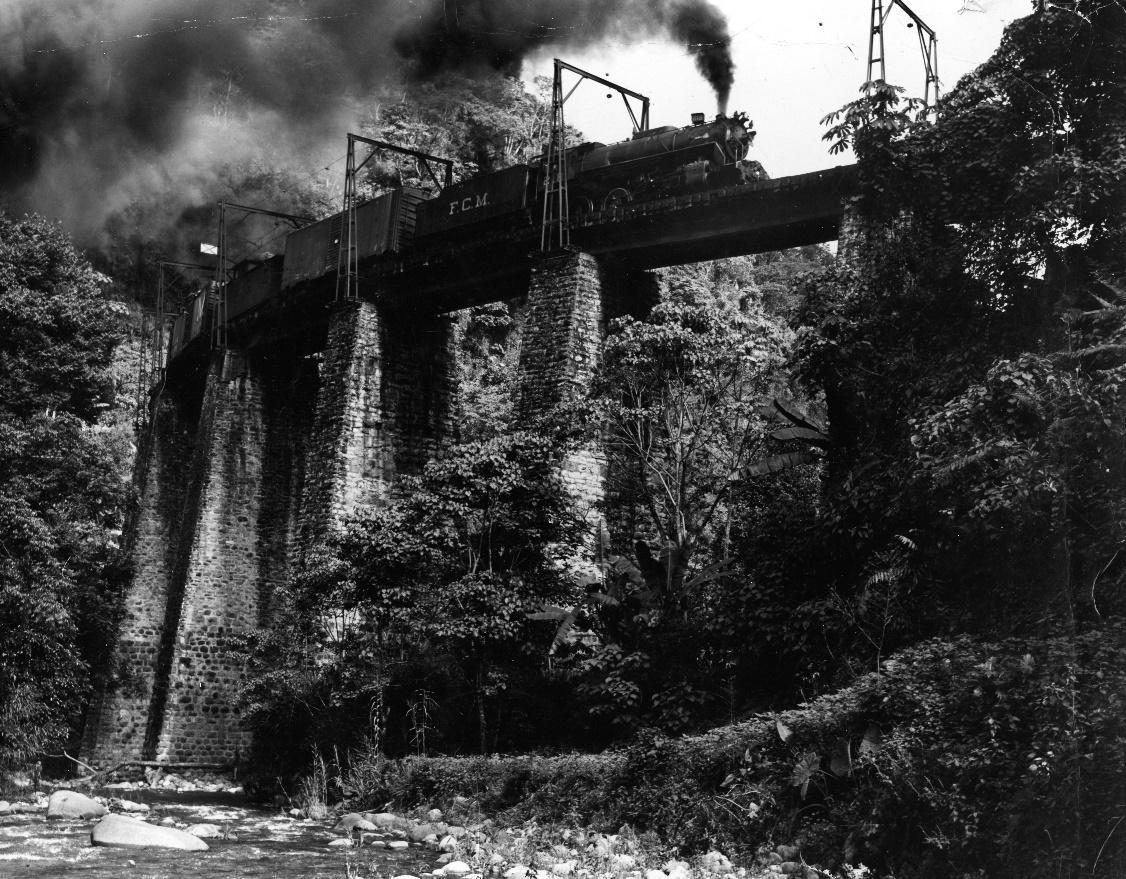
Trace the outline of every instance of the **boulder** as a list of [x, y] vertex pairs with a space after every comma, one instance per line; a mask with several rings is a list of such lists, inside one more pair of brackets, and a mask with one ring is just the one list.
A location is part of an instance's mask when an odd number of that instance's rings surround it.
[[783, 861], [795, 861], [799, 860], [799, 849], [797, 846], [785, 845], [780, 845], [776, 847], [777, 854], [781, 857]]
[[408, 831], [408, 837], [410, 841], [421, 843], [427, 837], [435, 832], [433, 827], [428, 823], [421, 823], [411, 827]]
[[636, 858], [628, 854], [615, 854], [610, 858], [612, 868], [619, 871], [626, 871], [635, 869], [637, 865]]
[[110, 806], [117, 811], [133, 813], [145, 813], [150, 811], [148, 804], [115, 798], [110, 800]]
[[220, 827], [211, 823], [197, 823], [189, 826], [184, 829], [185, 832], [202, 839], [208, 839], [219, 838], [223, 835]]
[[350, 834], [356, 831], [375, 831], [377, 828], [374, 823], [358, 813], [348, 813], [340, 818], [340, 819], [333, 829], [342, 830]]
[[159, 823], [160, 826], [171, 827], [175, 827], [177, 823], [175, 819], [170, 816], [165, 816]]
[[710, 873], [725, 874], [731, 873], [734, 869], [733, 865], [727, 857], [718, 851], [712, 850], [701, 856], [699, 863], [702, 869]]
[[353, 845], [351, 838], [339, 838], [328, 843], [329, 847], [352, 847]]
[[395, 851], [404, 850], [409, 847], [409, 843], [404, 840], [391, 840], [386, 843], [386, 848]]
[[399, 819], [394, 813], [385, 812], [379, 813], [364, 813], [363, 817], [374, 824], [377, 828], [391, 829], [398, 823]]
[[451, 834], [446, 834], [438, 843], [438, 849], [443, 852], [453, 852], [457, 847], [457, 839]]
[[427, 817], [430, 822], [440, 822], [443, 818], [443, 813], [440, 809], [432, 808], [427, 812]]
[[575, 860], [569, 860], [553, 864], [550, 868], [551, 873], [560, 877], [567, 877], [573, 874], [577, 865]]
[[60, 790], [53, 793], [48, 801], [46, 818], [51, 819], [81, 819], [96, 818], [106, 815], [108, 811], [104, 805], [82, 794], [72, 791]]
[[651, 869], [644, 872], [645, 879], [668, 879], [667, 875], [662, 870]]
[[4, 800], [0, 800], [0, 815], [5, 815], [9, 814], [13, 812], [11, 805], [8, 801]]
[[664, 870], [668, 875], [670, 879], [690, 879], [691, 873], [689, 862], [675, 859], [671, 859], [662, 866]]
[[193, 835], [177, 829], [153, 825], [131, 817], [115, 814], [108, 814], [94, 825], [91, 835], [91, 844], [99, 846], [146, 847], [175, 849], [191, 851], [204, 851], [210, 847], [201, 839]]
[[451, 861], [442, 868], [442, 872], [444, 876], [465, 876], [471, 872], [470, 866], [463, 861]]

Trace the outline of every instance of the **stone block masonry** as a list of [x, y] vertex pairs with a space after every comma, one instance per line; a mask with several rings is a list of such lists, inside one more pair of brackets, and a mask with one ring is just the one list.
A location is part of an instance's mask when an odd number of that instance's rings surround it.
[[[574, 250], [539, 258], [531, 273], [524, 330], [521, 340], [516, 412], [519, 420], [529, 425], [558, 405], [578, 403], [587, 395], [600, 363], [601, 350], [611, 318], [624, 314], [645, 315], [657, 299], [657, 285], [652, 273], [627, 270], [613, 262]], [[596, 508], [604, 495], [606, 459], [596, 442], [571, 452], [563, 466], [561, 478], [583, 515], [593, 522]]]
[[[292, 527], [286, 499], [301, 446], [299, 430], [311, 405], [292, 391], [309, 386], [300, 363], [271, 364], [238, 351], [228, 350], [211, 378], [204, 398], [198, 461], [199, 490], [192, 518], [195, 527], [185, 527], [182, 600], [178, 620], [167, 617], [162, 646], [163, 676], [167, 682], [163, 706], [154, 699], [147, 744], [159, 761], [229, 761], [249, 753], [249, 734], [239, 721], [232, 698], [244, 673], [243, 661], [233, 648], [259, 626], [273, 586], [287, 578], [286, 539]], [[267, 460], [267, 451], [284, 452], [276, 460]]]
[[418, 472], [429, 458], [437, 454], [451, 433], [456, 387], [456, 323], [451, 317], [422, 315], [409, 311], [392, 311], [369, 301], [339, 305], [332, 316], [322, 366], [302, 504], [301, 543], [304, 553], [312, 552], [361, 507], [387, 499], [397, 475]]
[[138, 510], [131, 529], [134, 576], [125, 597], [117, 652], [118, 678], [113, 688], [97, 695], [88, 712], [81, 752], [97, 765], [106, 766], [142, 758], [153, 694], [157, 686], [158, 653], [169, 607], [169, 593], [178, 554], [185, 507], [190, 487], [189, 473], [197, 435], [204, 375], [166, 392], [155, 398], [149, 436], [141, 438], [137, 467]]
[[236, 640], [261, 625], [276, 586], [288, 579], [298, 486], [303, 470], [304, 444], [315, 392], [315, 369], [301, 358], [283, 358], [275, 362], [232, 351], [212, 358], [203, 377], [168, 390], [157, 401], [151, 447], [140, 458], [141, 496], [133, 552], [135, 569], [119, 643], [118, 662], [125, 672], [114, 691], [103, 694], [89, 715], [83, 751], [100, 765], [143, 759], [229, 762], [248, 752], [249, 740], [233, 708], [234, 694], [244, 670], [241, 658], [230, 649]]

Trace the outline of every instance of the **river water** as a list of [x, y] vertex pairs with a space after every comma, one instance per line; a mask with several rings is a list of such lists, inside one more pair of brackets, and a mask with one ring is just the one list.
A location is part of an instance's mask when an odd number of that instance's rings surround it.
[[194, 852], [141, 848], [94, 847], [89, 841], [93, 821], [46, 821], [43, 812], [0, 816], [0, 877], [18, 879], [33, 877], [81, 877], [85, 879], [210, 879], [217, 876], [245, 879], [349, 879], [353, 877], [415, 875], [432, 870], [436, 855], [418, 847], [395, 853], [371, 843], [360, 848], [329, 847], [329, 843], [343, 836], [331, 829], [335, 820], [315, 821], [292, 818], [246, 805], [240, 798], [213, 794], [130, 792], [129, 799], [147, 802], [152, 810], [144, 817], [153, 824], [168, 816], [183, 824], [214, 823], [234, 839], [206, 839], [210, 851]]

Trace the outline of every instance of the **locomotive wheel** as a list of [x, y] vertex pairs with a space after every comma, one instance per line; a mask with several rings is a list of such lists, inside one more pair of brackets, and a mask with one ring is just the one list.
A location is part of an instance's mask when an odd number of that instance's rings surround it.
[[594, 212], [594, 205], [591, 199], [583, 195], [572, 200], [574, 206], [572, 210], [573, 215], [578, 216]]
[[603, 199], [602, 206], [602, 210], [615, 210], [623, 207], [632, 201], [632, 195], [628, 190], [622, 187], [615, 187], [609, 191]]

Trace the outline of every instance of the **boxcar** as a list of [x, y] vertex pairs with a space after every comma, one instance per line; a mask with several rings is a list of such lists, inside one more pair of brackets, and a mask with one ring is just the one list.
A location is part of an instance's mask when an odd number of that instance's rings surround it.
[[[399, 250], [411, 240], [415, 232], [416, 206], [427, 197], [421, 190], [408, 188], [386, 192], [356, 207], [357, 257], [361, 259]], [[340, 213], [295, 231], [287, 237], [281, 288], [287, 289], [323, 276], [336, 273], [340, 256], [340, 249], [345, 232], [344, 213]]]
[[280, 288], [284, 256], [278, 255], [262, 260], [249, 260], [235, 267], [234, 276], [228, 283], [226, 291], [227, 301], [227, 321], [233, 320], [256, 309], [276, 297]]
[[539, 169], [526, 165], [517, 165], [494, 173], [483, 174], [446, 188], [435, 197], [418, 205], [418, 216], [415, 233], [419, 237], [449, 231], [520, 211], [528, 210], [535, 200], [539, 177]]

